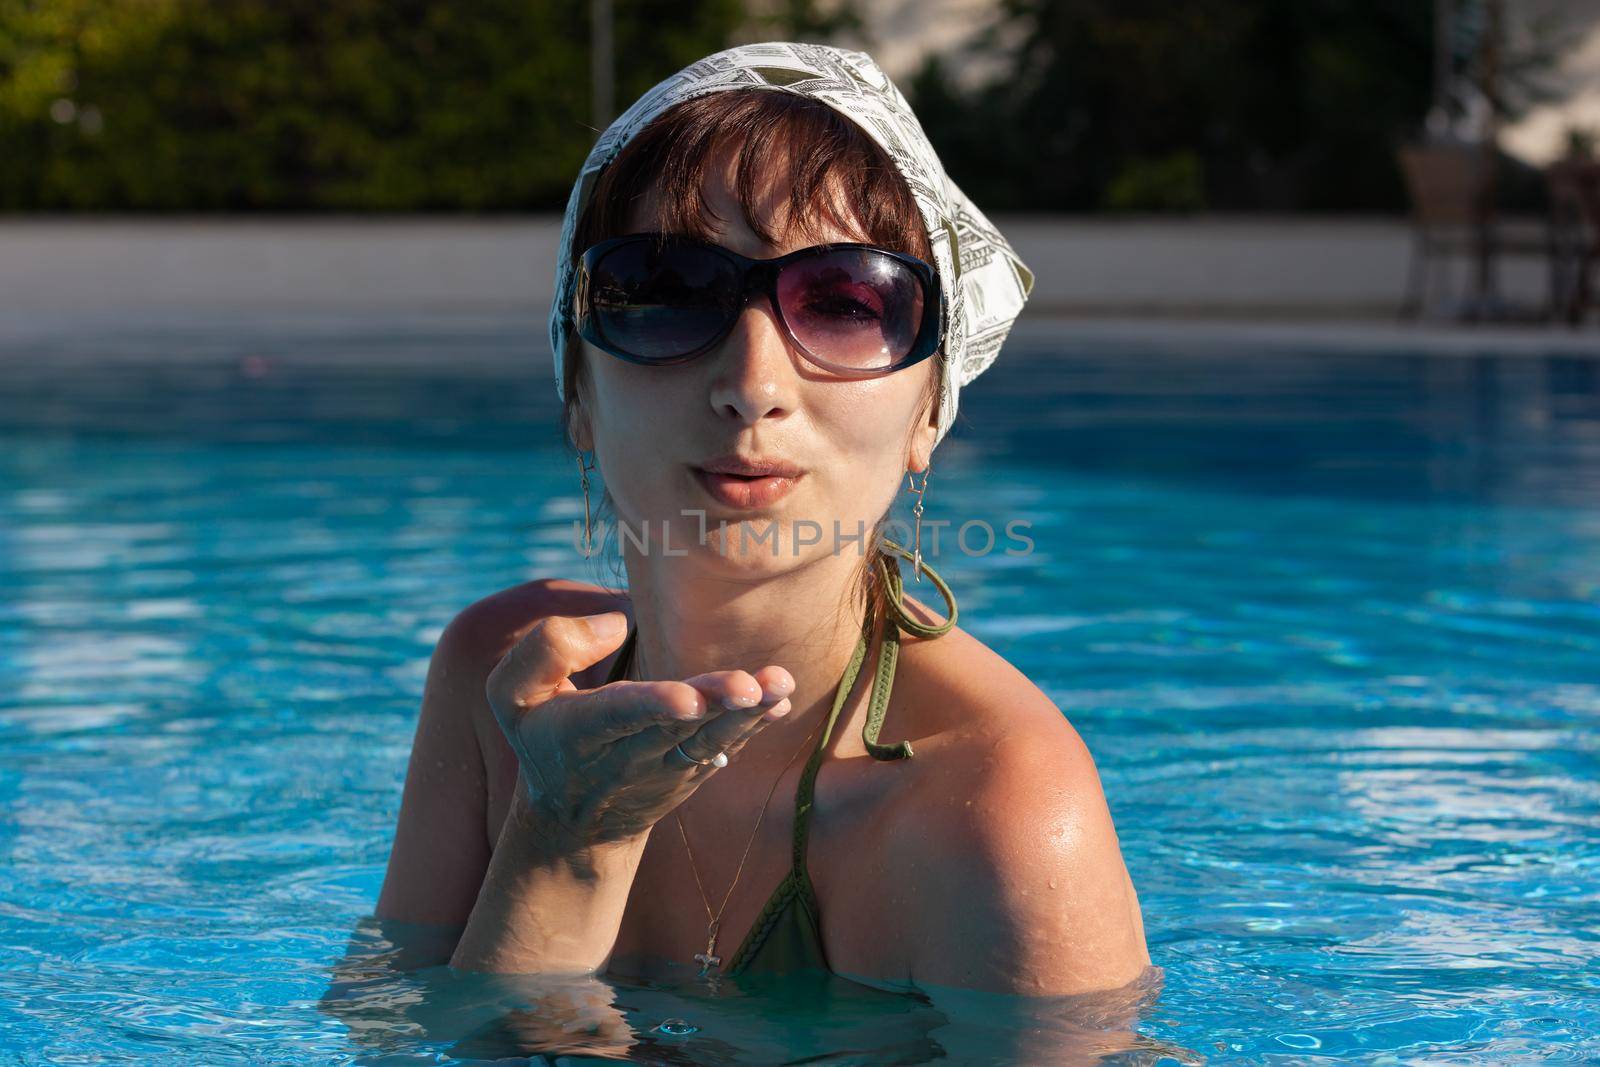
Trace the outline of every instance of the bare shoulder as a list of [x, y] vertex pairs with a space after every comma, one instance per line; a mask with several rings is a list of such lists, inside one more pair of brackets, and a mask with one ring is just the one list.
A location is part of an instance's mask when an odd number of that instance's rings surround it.
[[968, 632], [956, 627], [939, 638], [907, 642], [893, 705], [914, 745], [916, 767], [885, 818], [884, 851], [906, 896], [902, 913], [908, 972], [916, 982], [1035, 995], [1052, 995], [1118, 987], [1137, 978], [1149, 963], [1140, 909], [1092, 753], [1061, 708], [1010, 662]]
[[591, 584], [556, 578], [542, 578], [518, 584], [485, 596], [463, 608], [450, 622], [441, 641], [448, 640], [450, 655], [478, 664], [486, 664], [486, 673], [541, 619], [554, 615], [586, 615], [617, 608], [627, 601], [626, 594], [617, 594]]
[[440, 635], [429, 664], [394, 840], [376, 911], [380, 917], [431, 924], [464, 925], [471, 911], [517, 777], [516, 760], [496, 723], [485, 693], [486, 679], [508, 650], [540, 619], [558, 612], [592, 613], [609, 607], [604, 590], [561, 580], [539, 580], [520, 584], [475, 601], [457, 613]]
[[[545, 578], [525, 582], [490, 594], [462, 608], [446, 626], [437, 642], [430, 668], [430, 691], [438, 695], [437, 705], [449, 707], [444, 719], [470, 722], [484, 766], [490, 770], [490, 793], [495, 792], [494, 782], [503, 777], [511, 755], [483, 692], [486, 680], [502, 659], [541, 619], [558, 614], [586, 615], [618, 607], [620, 598], [599, 587], [564, 579]], [[584, 689], [593, 667], [574, 677], [574, 684]], [[428, 742], [435, 732], [431, 730], [419, 735], [419, 742]]]
[[[901, 637], [901, 663], [895, 675], [895, 709], [907, 717], [903, 727], [913, 736], [926, 739], [943, 748], [957, 742], [968, 747], [1026, 735], [1031, 742], [1087, 754], [1081, 739], [1064, 714], [1030, 678], [991, 647], [957, 625], [937, 638]], [[927, 624], [940, 624], [944, 619], [915, 599], [906, 602], [912, 616]]]
[[[486, 679], [506, 654], [542, 619], [555, 615], [578, 616], [619, 609], [628, 603], [627, 597], [591, 584], [556, 578], [543, 578], [509, 587], [484, 597], [463, 608], [448, 625], [439, 645], [445, 660], [443, 671], [456, 671], [473, 694], [471, 723], [486, 774], [486, 832], [491, 842], [496, 838], [518, 774], [516, 759], [483, 692]], [[610, 666], [610, 657], [573, 676], [572, 683], [580, 689], [591, 688], [601, 680]]]

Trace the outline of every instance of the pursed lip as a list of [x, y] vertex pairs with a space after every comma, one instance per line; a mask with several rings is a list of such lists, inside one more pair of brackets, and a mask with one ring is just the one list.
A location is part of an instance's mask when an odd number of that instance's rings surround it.
[[699, 469], [707, 472], [745, 477], [774, 477], [797, 478], [804, 473], [803, 469], [792, 463], [776, 458], [748, 457], [735, 454], [727, 454], [712, 458], [694, 465]]
[[700, 485], [722, 505], [738, 510], [754, 510], [773, 506], [790, 492], [805, 472], [795, 464], [774, 458], [728, 454], [703, 461], [690, 467]]

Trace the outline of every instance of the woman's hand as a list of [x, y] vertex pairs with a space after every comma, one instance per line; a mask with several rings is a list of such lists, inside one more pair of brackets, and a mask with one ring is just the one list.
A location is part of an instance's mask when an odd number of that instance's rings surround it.
[[615, 611], [587, 617], [549, 616], [537, 623], [492, 671], [485, 686], [488, 699], [519, 764], [519, 789], [510, 814], [524, 832], [540, 837], [546, 856], [570, 856], [618, 844], [639, 845], [657, 821], [673, 810], [718, 768], [714, 764], [690, 765], [672, 750], [678, 744], [694, 759], [709, 759], [722, 751], [733, 757], [758, 730], [788, 713], [795, 681], [783, 667], [765, 666], [753, 675], [743, 670], [709, 672], [681, 681], [618, 681], [580, 692], [569, 678], [619, 649], [626, 635], [626, 616]]

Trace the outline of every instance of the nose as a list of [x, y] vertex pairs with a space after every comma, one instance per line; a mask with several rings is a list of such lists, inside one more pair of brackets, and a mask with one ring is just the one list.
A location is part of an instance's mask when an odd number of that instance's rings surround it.
[[768, 298], [752, 293], [737, 321], [713, 358], [714, 373], [709, 392], [710, 405], [719, 416], [753, 424], [764, 418], [782, 418], [794, 410], [799, 382], [793, 355], [790, 351], [786, 335]]

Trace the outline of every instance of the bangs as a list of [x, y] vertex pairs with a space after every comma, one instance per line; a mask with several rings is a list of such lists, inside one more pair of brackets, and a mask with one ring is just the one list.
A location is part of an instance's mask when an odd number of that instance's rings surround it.
[[[776, 90], [723, 90], [682, 102], [662, 113], [638, 133], [601, 175], [574, 234], [573, 257], [594, 243], [633, 231], [629, 221], [637, 208], [653, 197], [655, 212], [646, 229], [713, 239], [721, 221], [706, 202], [704, 191], [712, 161], [725, 144], [738, 144], [733, 186], [746, 225], [770, 245], [793, 236], [820, 244], [825, 223], [861, 241], [931, 261], [931, 248], [917, 202], [885, 151], [850, 120], [819, 101]], [[777, 211], [765, 197], [764, 180], [776, 171], [786, 175], [789, 185], [787, 204]]]

